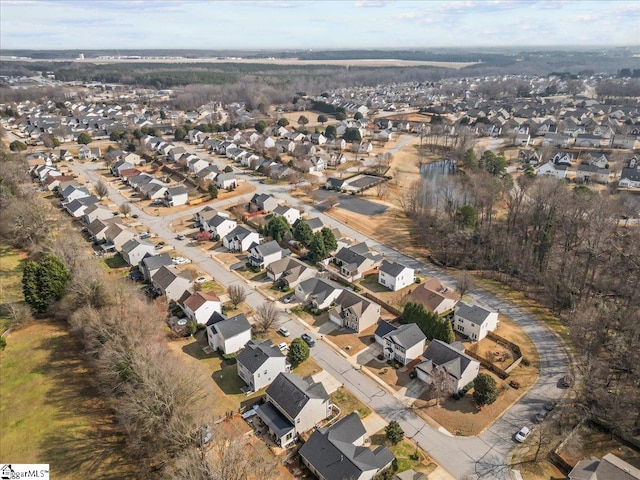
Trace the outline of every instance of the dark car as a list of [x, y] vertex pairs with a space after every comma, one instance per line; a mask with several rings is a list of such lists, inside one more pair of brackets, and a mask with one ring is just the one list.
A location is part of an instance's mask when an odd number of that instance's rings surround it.
[[569, 388], [573, 385], [574, 379], [572, 375], [568, 374], [561, 379], [560, 384], [563, 388]]
[[313, 347], [315, 345], [315, 341], [309, 334], [305, 333], [301, 335], [301, 337], [309, 347]]
[[539, 412], [538, 411], [534, 417], [534, 421], [537, 423], [540, 423], [548, 416], [549, 412], [547, 409], [543, 408]]
[[135, 219], [139, 218], [139, 215], [138, 214], [134, 214], [130, 216]]

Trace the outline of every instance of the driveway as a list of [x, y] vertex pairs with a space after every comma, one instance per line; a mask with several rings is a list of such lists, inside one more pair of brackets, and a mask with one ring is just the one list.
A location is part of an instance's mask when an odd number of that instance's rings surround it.
[[[388, 208], [386, 206], [360, 198], [355, 195], [341, 194], [337, 194], [338, 196], [340, 208], [356, 213], [367, 216], [382, 215]], [[336, 191], [320, 189], [313, 195], [320, 201], [324, 201], [325, 199], [336, 195]], [[316, 209], [323, 209], [324, 205], [315, 205]]]
[[[472, 478], [505, 479], [510, 475], [505, 465], [515, 445], [511, 436], [523, 425], [530, 424], [530, 419], [546, 400], [560, 398], [563, 392], [557, 386], [558, 379], [569, 369], [569, 361], [554, 333], [519, 309], [482, 290], [475, 289], [469, 293], [494, 309], [499, 309], [519, 324], [531, 338], [541, 354], [540, 378], [530, 391], [500, 419], [479, 436], [467, 438], [457, 437], [432, 428], [396, 397], [390, 394], [372, 379], [360, 372], [354, 359], [343, 357], [323, 341], [318, 341], [311, 350], [312, 356], [317, 363], [387, 421], [395, 420], [400, 423], [407, 437], [411, 438], [455, 478], [467, 477]], [[369, 246], [390, 258], [453, 285], [455, 280], [445, 272], [380, 244], [319, 211], [317, 215], [328, 226], [338, 228], [346, 235], [357, 241], [366, 241]], [[231, 285], [243, 285], [247, 290], [246, 304], [255, 309], [267, 300], [257, 291], [248, 287], [245, 281], [213, 259], [210, 254], [193, 247], [186, 249], [185, 254], [205, 272], [227, 288]], [[183, 247], [169, 227], [171, 221], [202, 209], [202, 205], [165, 217], [149, 216], [134, 203], [131, 212], [139, 214], [139, 221], [153, 231], [169, 245], [179, 248]], [[271, 193], [286, 201], [289, 205], [308, 210], [309, 206], [289, 195], [287, 186], [255, 183], [258, 193]], [[75, 163], [71, 168], [92, 183], [98, 181], [97, 164]], [[295, 337], [311, 329], [299, 319], [288, 319], [283, 323]], [[250, 195], [212, 203], [213, 208], [220, 209], [232, 204], [249, 201]], [[127, 200], [110, 186], [109, 198], [119, 204]], [[347, 195], [350, 200], [372, 203]], [[319, 335], [311, 334], [319, 340]]]

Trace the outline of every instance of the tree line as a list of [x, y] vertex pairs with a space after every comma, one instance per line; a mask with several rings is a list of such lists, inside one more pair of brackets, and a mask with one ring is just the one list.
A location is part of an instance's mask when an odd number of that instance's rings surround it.
[[433, 261], [444, 266], [481, 271], [485, 275], [508, 284], [546, 306], [567, 326], [579, 356], [579, 365], [586, 382], [580, 389], [579, 397], [585, 416], [603, 418], [618, 434], [630, 436], [640, 434], [640, 323], [636, 321], [640, 316], [640, 228], [627, 226], [624, 218], [633, 218], [640, 213], [639, 198], [616, 193], [612, 190], [594, 191], [583, 185], [574, 186], [565, 181], [522, 174], [514, 181], [504, 173], [504, 164], [499, 155], [487, 154], [479, 161], [470, 155], [460, 161], [467, 166], [463, 173], [434, 178], [424, 177], [409, 188], [402, 199], [403, 208], [411, 220], [415, 240], [428, 248]]

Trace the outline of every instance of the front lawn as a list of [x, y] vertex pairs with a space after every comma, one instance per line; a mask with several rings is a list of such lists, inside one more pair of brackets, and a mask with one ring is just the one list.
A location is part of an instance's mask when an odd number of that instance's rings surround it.
[[363, 419], [371, 413], [371, 409], [367, 405], [363, 403], [350, 391], [346, 387], [341, 387], [330, 395], [331, 401], [341, 409], [341, 416], [346, 416], [354, 411], [358, 412], [360, 418]]

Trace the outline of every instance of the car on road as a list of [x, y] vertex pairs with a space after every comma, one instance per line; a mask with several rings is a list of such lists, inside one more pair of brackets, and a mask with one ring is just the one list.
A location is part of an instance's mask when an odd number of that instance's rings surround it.
[[545, 408], [544, 408], [539, 411], [538, 411], [534, 417], [534, 421], [537, 423], [541, 423], [547, 417], [550, 412]]
[[134, 214], [130, 216], [135, 219], [139, 218], [139, 215], [138, 214]]
[[185, 235], [181, 234], [178, 234], [176, 237], [176, 239], [180, 240], [184, 240], [185, 239]]
[[281, 327], [278, 329], [278, 333], [279, 333], [285, 337], [289, 337], [290, 336], [290, 332], [287, 328], [283, 327]]
[[278, 344], [278, 349], [282, 352], [286, 351], [288, 349], [288, 345], [285, 342], [281, 342], [283, 343]]
[[315, 341], [309, 334], [305, 333], [301, 335], [301, 337], [309, 347], [313, 347], [315, 345]]
[[519, 443], [523, 443], [529, 435], [530, 435], [531, 431], [528, 427], [525, 426], [520, 429], [515, 435], [515, 440]]
[[573, 385], [574, 379], [572, 375], [568, 374], [564, 375], [560, 382], [560, 385], [564, 388], [569, 388]]
[[207, 281], [205, 277], [198, 277], [195, 281], [196, 283], [201, 284], [206, 282]]
[[291, 294], [283, 299], [283, 302], [286, 304], [291, 303], [295, 298], [295, 294]]
[[557, 402], [553, 400], [549, 400], [551, 401], [546, 402], [544, 406], [544, 409], [550, 412], [550, 411], [554, 410], [557, 405]]

